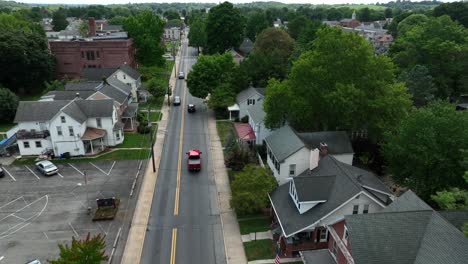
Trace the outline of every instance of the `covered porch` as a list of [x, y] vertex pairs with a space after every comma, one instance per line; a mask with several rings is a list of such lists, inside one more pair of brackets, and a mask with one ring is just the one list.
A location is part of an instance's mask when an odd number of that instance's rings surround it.
[[133, 103], [129, 105], [128, 105], [122, 115], [122, 121], [124, 125], [123, 127], [124, 131], [131, 132], [136, 131], [138, 125], [137, 124], [137, 123], [138, 103]]
[[233, 105], [228, 107], [227, 109], [229, 112], [229, 120], [233, 120], [237, 118], [239, 118], [239, 116], [240, 108], [238, 104], [237, 103]]
[[81, 138], [83, 142], [85, 153], [85, 155], [90, 156], [95, 155], [105, 150], [104, 138], [106, 134], [106, 131], [102, 129], [94, 128], [90, 128], [88, 127], [85, 132]]
[[245, 145], [251, 147], [255, 146], [256, 138], [255, 134], [251, 126], [247, 123], [234, 123], [234, 125], [238, 138], [239, 141], [241, 145]]

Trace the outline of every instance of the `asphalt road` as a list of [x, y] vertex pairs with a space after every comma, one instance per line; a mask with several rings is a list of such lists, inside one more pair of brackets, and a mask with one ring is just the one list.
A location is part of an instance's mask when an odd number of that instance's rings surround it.
[[[208, 113], [201, 99], [193, 97], [189, 94], [185, 81], [177, 79], [174, 95], [179, 95], [182, 100], [181, 106], [171, 106], [170, 119], [161, 159], [159, 172], [148, 225], [148, 229], [145, 240], [141, 263], [173, 263], [201, 263], [206, 264], [213, 263], [226, 264], [225, 252], [222, 229], [217, 200], [217, 193], [214, 178], [212, 162], [208, 136]], [[192, 66], [196, 61], [197, 50], [187, 46], [187, 42], [182, 42], [181, 63], [177, 72], [182, 71], [187, 75]], [[188, 172], [186, 162], [186, 152], [192, 148], [199, 148], [202, 152], [202, 170], [198, 172]], [[186, 107], [190, 103], [196, 104], [197, 113], [187, 113]]]

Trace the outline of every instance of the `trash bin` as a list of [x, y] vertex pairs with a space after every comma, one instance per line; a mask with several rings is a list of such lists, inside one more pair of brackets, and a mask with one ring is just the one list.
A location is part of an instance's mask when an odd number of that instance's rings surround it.
[[65, 152], [62, 154], [63, 158], [68, 159], [70, 159], [71, 155], [70, 156], [70, 152]]

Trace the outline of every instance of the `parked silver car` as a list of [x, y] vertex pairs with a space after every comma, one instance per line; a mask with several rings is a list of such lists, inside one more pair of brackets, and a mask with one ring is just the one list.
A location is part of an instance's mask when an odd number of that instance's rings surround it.
[[36, 163], [36, 167], [43, 175], [48, 176], [59, 173], [58, 172], [58, 168], [52, 162], [45, 160], [44, 160]]

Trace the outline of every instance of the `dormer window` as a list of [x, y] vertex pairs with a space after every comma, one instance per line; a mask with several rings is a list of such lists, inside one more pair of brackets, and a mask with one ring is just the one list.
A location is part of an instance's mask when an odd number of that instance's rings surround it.
[[61, 123], [66, 123], [66, 121], [65, 116], [61, 116], [60, 119], [61, 117]]

